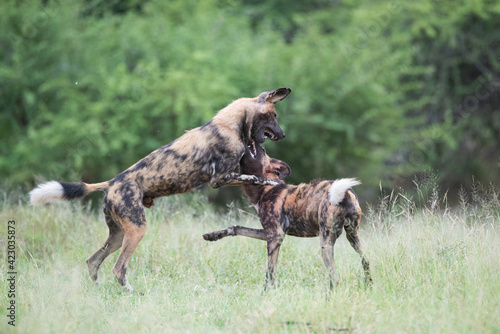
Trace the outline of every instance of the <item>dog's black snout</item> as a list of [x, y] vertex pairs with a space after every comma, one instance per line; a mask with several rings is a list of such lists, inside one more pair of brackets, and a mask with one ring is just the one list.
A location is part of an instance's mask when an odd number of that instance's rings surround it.
[[285, 138], [285, 134], [283, 130], [282, 132], [281, 128], [280, 131], [279, 130], [277, 137], [279, 138], [277, 139], [281, 139]]

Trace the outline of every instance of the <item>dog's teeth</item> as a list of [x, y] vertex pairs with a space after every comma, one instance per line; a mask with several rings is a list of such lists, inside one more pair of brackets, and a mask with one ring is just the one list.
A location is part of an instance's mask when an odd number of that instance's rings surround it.
[[275, 140], [276, 138], [276, 137], [273, 133], [269, 132], [265, 132], [265, 137], [270, 138], [268, 139]]

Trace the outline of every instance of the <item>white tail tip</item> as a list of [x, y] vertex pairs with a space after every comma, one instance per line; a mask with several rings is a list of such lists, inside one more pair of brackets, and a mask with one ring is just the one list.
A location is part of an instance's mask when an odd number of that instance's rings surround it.
[[51, 202], [55, 200], [63, 200], [64, 190], [62, 186], [59, 182], [55, 181], [50, 181], [40, 185], [29, 193], [30, 199], [30, 203], [33, 205], [37, 205]]
[[344, 179], [339, 179], [334, 181], [329, 190], [329, 195], [330, 203], [336, 205], [337, 205], [344, 199], [345, 193], [348, 189], [354, 186], [361, 184], [362, 183], [358, 180], [354, 178], [342, 178]]

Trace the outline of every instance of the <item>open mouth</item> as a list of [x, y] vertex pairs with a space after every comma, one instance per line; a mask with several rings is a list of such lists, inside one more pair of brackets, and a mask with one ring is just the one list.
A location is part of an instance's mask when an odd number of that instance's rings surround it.
[[254, 140], [253, 140], [246, 146], [248, 146], [249, 152], [252, 159], [256, 159], [257, 152], [256, 151], [256, 145]]
[[268, 128], [267, 127], [264, 131], [264, 136], [268, 138], [273, 141], [277, 141], [278, 139], [278, 137]]

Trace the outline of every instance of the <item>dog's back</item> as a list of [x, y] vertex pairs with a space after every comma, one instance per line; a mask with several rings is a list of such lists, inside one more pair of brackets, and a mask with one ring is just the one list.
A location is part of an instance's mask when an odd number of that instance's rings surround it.
[[[296, 186], [290, 185], [286, 185], [280, 186], [281, 190], [280, 197], [284, 198], [283, 205], [283, 214], [285, 215], [283, 229], [286, 234], [299, 237], [314, 237], [319, 235], [322, 224], [330, 224], [326, 221], [333, 219], [338, 220], [343, 220], [354, 215], [360, 215], [361, 213], [357, 198], [351, 187], [361, 183], [354, 179], [340, 179], [335, 181], [329, 180], [314, 180], [310, 183], [303, 183]], [[269, 196], [264, 195], [261, 202], [272, 200]], [[260, 202], [259, 208], [263, 206]]]

